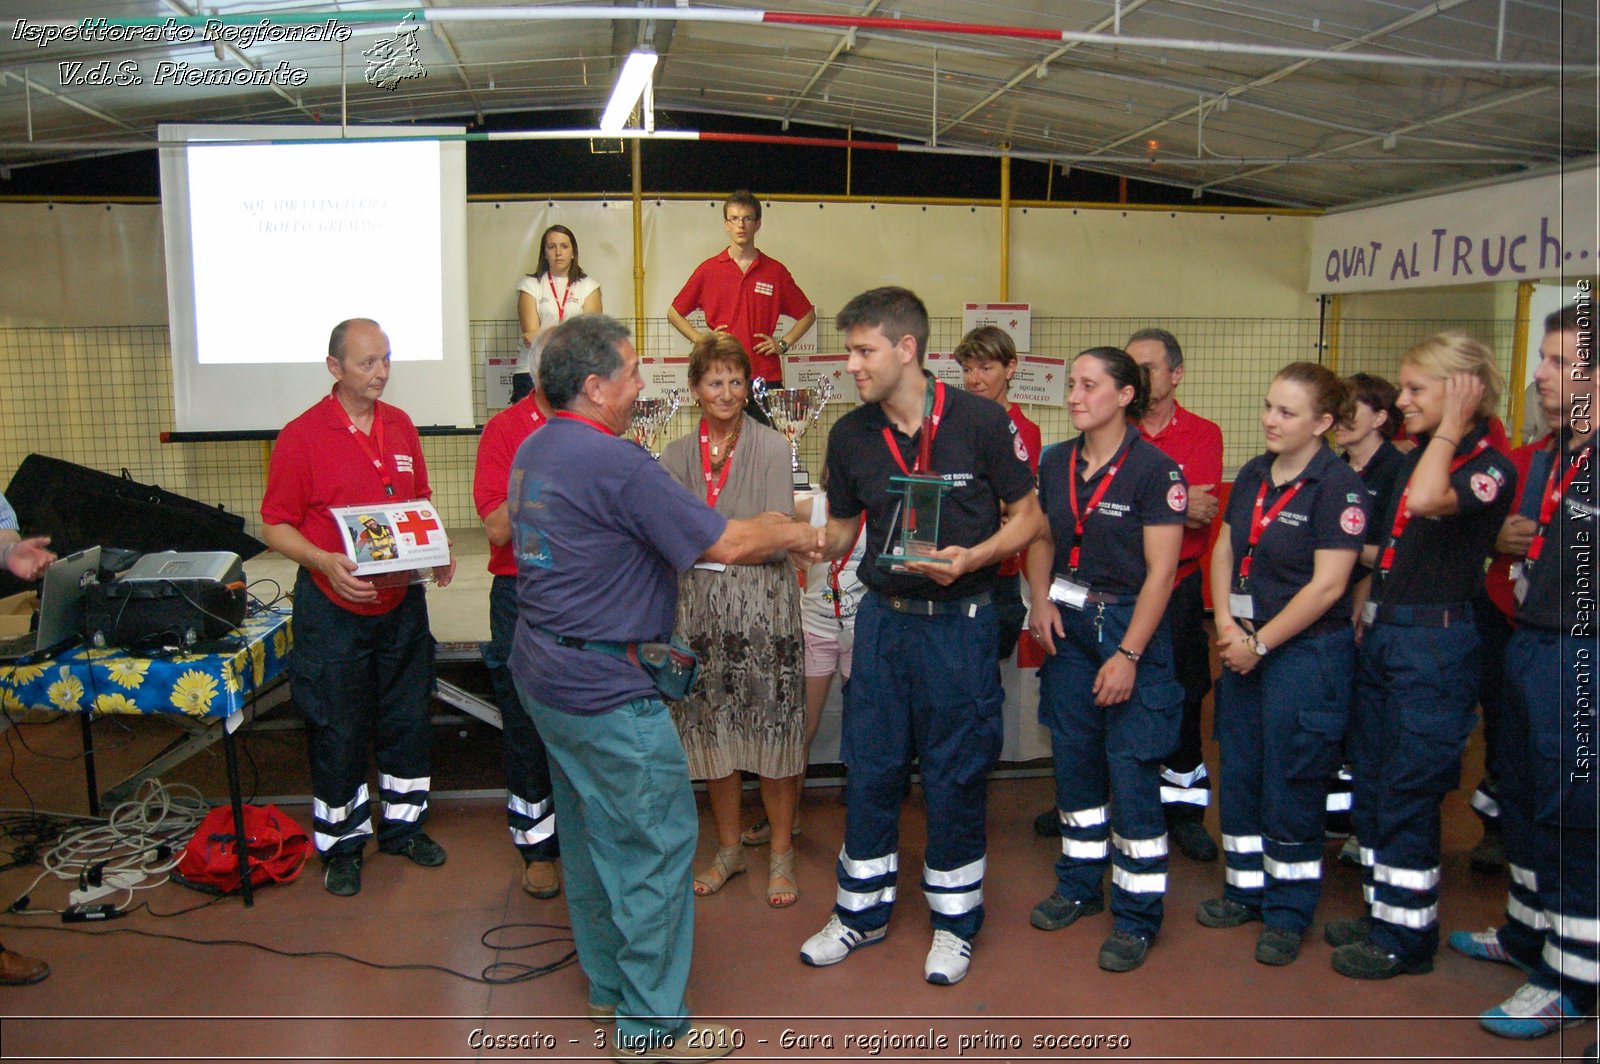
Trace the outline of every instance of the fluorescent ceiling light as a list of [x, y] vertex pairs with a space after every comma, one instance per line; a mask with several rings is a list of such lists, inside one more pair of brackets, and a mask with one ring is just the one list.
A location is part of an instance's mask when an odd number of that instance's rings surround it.
[[649, 89], [658, 57], [653, 51], [636, 50], [630, 53], [620, 73], [609, 102], [600, 120], [599, 127], [603, 132], [617, 132], [623, 129], [635, 105]]

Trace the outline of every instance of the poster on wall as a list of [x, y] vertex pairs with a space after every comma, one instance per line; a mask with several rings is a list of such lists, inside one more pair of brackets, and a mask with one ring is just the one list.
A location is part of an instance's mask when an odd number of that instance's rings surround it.
[[685, 356], [645, 357], [640, 359], [640, 370], [645, 383], [640, 398], [667, 398], [669, 392], [676, 389], [687, 394], [689, 357]]
[[1019, 359], [1016, 372], [1012, 380], [1010, 398], [1015, 402], [1038, 405], [1063, 406], [1065, 401], [1065, 385], [1067, 370], [1066, 359], [1043, 356], [1022, 355]]
[[963, 336], [980, 326], [997, 326], [1009, 334], [1019, 354], [1031, 351], [1031, 305], [1026, 303], [969, 303], [964, 304], [963, 321]]
[[830, 405], [839, 404], [848, 409], [859, 403], [859, 395], [854, 378], [847, 370], [848, 354], [814, 354], [797, 357], [791, 355], [785, 361], [785, 382], [787, 386], [800, 388], [815, 386], [822, 376], [831, 378], [833, 393]]
[[498, 411], [511, 405], [513, 392], [513, 378], [519, 359], [515, 357], [501, 357], [491, 356], [486, 359], [486, 369], [484, 383], [486, 408], [491, 411]]
[[928, 352], [925, 357], [924, 366], [935, 378], [943, 382], [949, 387], [964, 388], [964, 381], [962, 367], [953, 354]]

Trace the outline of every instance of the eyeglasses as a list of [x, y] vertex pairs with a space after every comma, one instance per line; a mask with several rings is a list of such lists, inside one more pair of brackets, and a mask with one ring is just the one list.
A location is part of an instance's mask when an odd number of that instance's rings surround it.
[[732, 226], [740, 227], [747, 226], [753, 226], [759, 224], [759, 219], [752, 215], [750, 216], [733, 216], [725, 218], [726, 223]]

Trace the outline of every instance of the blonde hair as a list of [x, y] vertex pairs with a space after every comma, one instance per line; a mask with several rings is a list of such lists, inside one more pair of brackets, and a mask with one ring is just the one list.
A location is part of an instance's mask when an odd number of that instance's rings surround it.
[[1496, 365], [1493, 352], [1484, 344], [1463, 332], [1447, 331], [1435, 335], [1415, 345], [1401, 357], [1401, 366], [1408, 365], [1430, 377], [1445, 379], [1457, 373], [1470, 373], [1478, 377], [1484, 385], [1484, 394], [1476, 415], [1481, 419], [1487, 419], [1498, 410], [1505, 386], [1503, 378]]

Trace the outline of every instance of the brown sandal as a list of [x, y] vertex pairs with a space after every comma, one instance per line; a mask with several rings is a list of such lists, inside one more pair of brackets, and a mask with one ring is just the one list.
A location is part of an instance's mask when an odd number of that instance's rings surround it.
[[774, 852], [770, 854], [767, 899], [769, 906], [775, 908], [786, 908], [798, 903], [799, 893], [795, 873], [796, 850], [792, 849], [781, 854]]
[[719, 847], [711, 865], [693, 878], [693, 889], [696, 896], [703, 897], [712, 895], [721, 890], [728, 880], [747, 871], [747, 865], [743, 847], [737, 844], [730, 847]]

